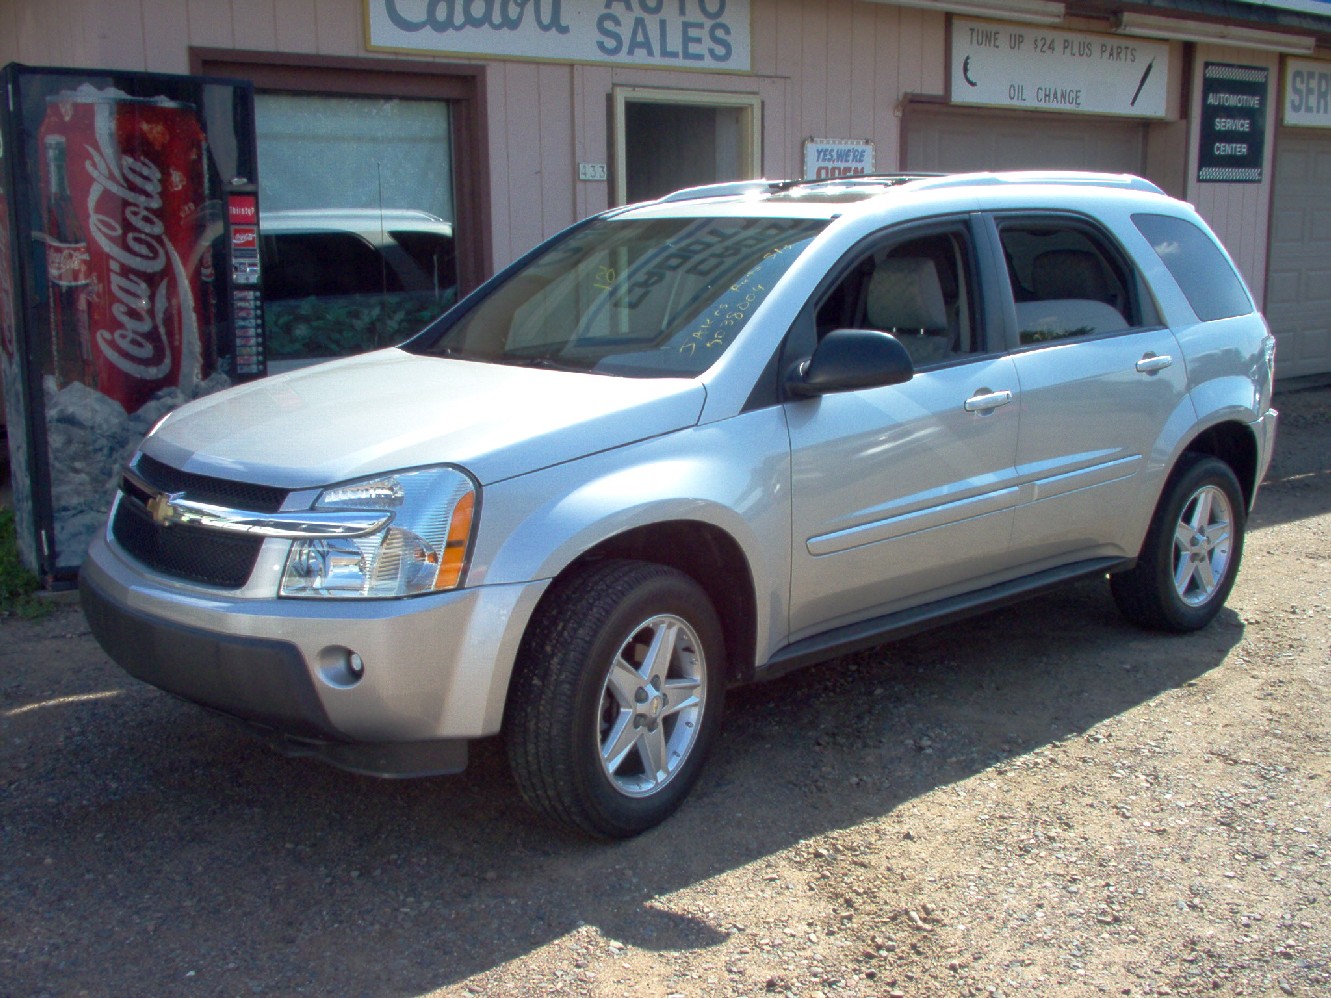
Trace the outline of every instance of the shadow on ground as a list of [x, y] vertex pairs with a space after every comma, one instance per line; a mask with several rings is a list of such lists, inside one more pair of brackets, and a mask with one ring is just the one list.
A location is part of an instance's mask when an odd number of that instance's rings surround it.
[[[421, 994], [517, 959], [586, 923], [627, 944], [661, 951], [709, 947], [724, 939], [717, 928], [654, 905], [652, 900], [771, 856], [807, 838], [889, 815], [904, 802], [1095, 726], [1217, 667], [1242, 636], [1242, 621], [1229, 610], [1201, 634], [1180, 638], [1145, 635], [1120, 621], [1103, 583], [1091, 583], [732, 694], [721, 741], [700, 786], [675, 819], [629, 843], [598, 844], [544, 825], [519, 803], [498, 745], [483, 743], [462, 777], [385, 783], [273, 755], [197, 709], [123, 676], [95, 647], [74, 607], [41, 624], [4, 623], [0, 697], [0, 822], [5, 856], [0, 881], [0, 990], [16, 994]], [[1267, 487], [1278, 523], [1327, 511], [1326, 484], [1304, 489], [1294, 474]]]
[[[1071, 736], [1214, 668], [1242, 635], [1238, 617], [1228, 612], [1203, 634], [1181, 639], [1146, 636], [1121, 624], [1103, 585], [1086, 585], [933, 634], [843, 659], [732, 695], [722, 739], [700, 787], [675, 819], [630, 843], [596, 844], [542, 824], [518, 802], [497, 744], [485, 742], [462, 777], [395, 783], [355, 777], [313, 763], [276, 757], [194, 708], [123, 677], [89, 646], [55, 691], [7, 689], [3, 788], [6, 871], [0, 875], [0, 976], [21, 994], [208, 992], [418, 994], [498, 966], [586, 923], [625, 943], [660, 951], [710, 946], [723, 939], [715, 928], [652, 906], [652, 899], [771, 855], [806, 838], [888, 814], [903, 801], [974, 774], [997, 762]], [[1164, 641], [1172, 650], [1162, 667], [1138, 668], [1143, 648]]]

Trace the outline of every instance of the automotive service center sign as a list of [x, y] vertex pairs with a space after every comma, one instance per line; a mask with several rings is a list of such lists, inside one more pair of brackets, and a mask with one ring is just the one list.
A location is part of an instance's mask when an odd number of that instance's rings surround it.
[[367, 43], [370, 49], [590, 63], [628, 64], [672, 68], [747, 72], [750, 68], [750, 0], [365, 0]]
[[1033, 110], [1107, 114], [1154, 118], [1165, 117], [1169, 60], [1167, 43], [1120, 36], [1048, 29], [1042, 27], [953, 18], [951, 45], [951, 99], [953, 103]]
[[1257, 183], [1263, 181], [1269, 70], [1265, 67], [1206, 62], [1204, 66], [1201, 109], [1198, 182]]

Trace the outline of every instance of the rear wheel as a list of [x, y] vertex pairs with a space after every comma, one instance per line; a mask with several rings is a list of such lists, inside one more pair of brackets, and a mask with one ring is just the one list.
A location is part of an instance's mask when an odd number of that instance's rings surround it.
[[510, 764], [525, 800], [550, 817], [598, 836], [620, 838], [634, 835], [662, 821], [678, 807], [697, 779], [718, 727], [724, 692], [724, 648], [720, 623], [708, 597], [694, 581], [672, 568], [636, 561], [595, 562], [558, 581], [542, 602], [522, 646], [511, 685], [505, 727]]
[[1191, 453], [1182, 457], [1160, 501], [1135, 568], [1111, 577], [1111, 591], [1123, 615], [1141, 626], [1177, 632], [1195, 631], [1210, 622], [1223, 606], [1234, 583], [1241, 558], [1244, 536], [1245, 514], [1241, 487], [1229, 466], [1214, 457]]

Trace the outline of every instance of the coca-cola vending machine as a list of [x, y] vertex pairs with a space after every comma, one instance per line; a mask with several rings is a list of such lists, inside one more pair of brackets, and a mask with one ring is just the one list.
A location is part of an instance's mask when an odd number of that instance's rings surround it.
[[3, 71], [7, 103], [0, 107], [0, 361], [14, 514], [21, 559], [50, 586], [72, 583], [94, 533], [102, 529], [122, 464], [145, 433], [168, 411], [196, 397], [266, 373], [260, 290], [257, 183], [252, 87], [245, 81], [154, 74], [35, 68], [10, 64]]

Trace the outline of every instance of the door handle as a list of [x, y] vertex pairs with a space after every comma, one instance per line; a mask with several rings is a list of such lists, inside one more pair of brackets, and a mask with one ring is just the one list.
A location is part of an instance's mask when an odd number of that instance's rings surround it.
[[1008, 404], [1013, 400], [1013, 393], [1008, 390], [994, 392], [987, 389], [980, 389], [977, 393], [965, 401], [964, 408], [966, 412], [983, 413], [989, 412]]
[[1139, 373], [1155, 373], [1171, 366], [1173, 362], [1172, 355], [1156, 355], [1152, 353], [1147, 353], [1136, 363], [1135, 368]]

